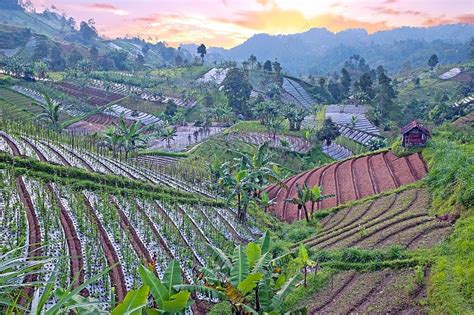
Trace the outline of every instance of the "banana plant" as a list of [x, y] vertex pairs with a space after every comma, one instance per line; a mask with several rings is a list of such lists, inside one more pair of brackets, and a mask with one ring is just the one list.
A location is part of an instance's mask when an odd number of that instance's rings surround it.
[[[80, 285], [74, 288], [71, 286], [67, 288], [55, 287], [59, 276], [59, 268], [60, 264], [57, 259], [43, 257], [39, 257], [38, 260], [34, 260], [32, 267], [28, 262], [25, 267], [18, 259], [7, 260], [7, 264], [19, 265], [19, 270], [15, 272], [8, 271], [4, 274], [0, 275], [1, 281], [5, 279], [12, 281], [11, 276], [17, 277], [22, 274], [40, 274], [45, 271], [40, 266], [47, 262], [53, 262], [57, 264], [47, 281], [37, 281], [29, 284], [35, 286], [35, 290], [31, 299], [30, 305], [26, 308], [17, 304], [18, 299], [11, 301], [5, 300], [2, 293], [0, 303], [9, 307], [4, 314], [10, 314], [25, 313], [37, 315], [42, 314], [50, 315], [65, 314], [72, 312], [83, 314], [107, 314], [102, 311], [101, 305], [107, 304], [94, 299], [81, 296], [81, 292], [88, 286], [95, 282], [108, 273], [112, 267], [104, 270]], [[54, 304], [48, 306], [47, 302], [54, 300]], [[15, 287], [24, 287], [22, 284]], [[75, 284], [75, 281], [70, 282]], [[13, 287], [11, 285], [6, 287]]]
[[316, 204], [321, 201], [330, 198], [335, 197], [335, 194], [333, 194], [323, 195], [323, 190], [321, 186], [316, 185], [311, 188], [306, 187], [306, 189], [309, 189], [309, 200], [311, 203], [311, 216], [314, 212], [314, 209]]
[[308, 267], [315, 267], [317, 263], [309, 258], [308, 252], [306, 248], [303, 243], [300, 243], [298, 251], [298, 255], [294, 260], [295, 264], [296, 263], [303, 268], [304, 278], [304, 287], [307, 287], [307, 273]]
[[[139, 274], [144, 284], [136, 290], [131, 290], [126, 296], [123, 302], [112, 311], [112, 315], [125, 314], [132, 315], [141, 314], [144, 309], [149, 315], [160, 314], [182, 314], [195, 302], [190, 298], [191, 294], [189, 291], [178, 289], [177, 286], [182, 285], [182, 276], [180, 267], [178, 262], [173, 259], [168, 266], [161, 281], [156, 275], [153, 270], [143, 266], [139, 266]], [[150, 292], [157, 307], [147, 307], [148, 296]]]
[[217, 265], [215, 269], [201, 268], [201, 277], [204, 285], [185, 285], [179, 287], [194, 292], [198, 292], [209, 297], [227, 301], [231, 304], [234, 314], [281, 314], [281, 304], [299, 280], [297, 275], [287, 280], [281, 271], [280, 265], [291, 258], [290, 254], [274, 259], [270, 251], [271, 246], [269, 233], [265, 233], [259, 241], [249, 243], [245, 248], [240, 245], [235, 248], [232, 257], [228, 256], [218, 248], [212, 247]]
[[299, 210], [303, 209], [304, 211], [306, 221], [309, 222], [310, 220], [308, 212], [307, 205], [306, 205], [310, 200], [311, 193], [306, 184], [302, 186], [297, 183], [296, 185], [297, 191], [297, 197], [294, 197], [290, 199], [286, 199], [285, 202], [291, 203], [297, 205], [298, 210]]

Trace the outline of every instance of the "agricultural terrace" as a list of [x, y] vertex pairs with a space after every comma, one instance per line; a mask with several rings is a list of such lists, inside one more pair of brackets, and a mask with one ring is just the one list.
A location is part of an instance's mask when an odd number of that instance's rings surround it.
[[296, 207], [298, 206], [285, 201], [294, 198], [297, 194], [297, 187], [305, 185], [311, 186], [321, 186], [324, 194], [334, 194], [335, 196], [317, 203], [315, 210], [329, 208], [372, 195], [420, 180], [426, 175], [427, 171], [425, 164], [418, 153], [403, 157], [398, 157], [389, 151], [349, 159], [330, 164], [292, 176], [284, 181], [286, 189], [282, 186], [274, 185], [266, 188], [270, 198], [274, 199], [274, 203], [269, 210], [277, 217], [288, 222], [303, 218], [304, 213]]
[[[81, 294], [104, 301], [109, 297], [113, 287], [117, 300], [122, 301], [129, 290], [137, 286], [140, 282], [136, 266], [141, 263], [154, 263], [157, 272], [161, 277], [171, 259], [177, 260], [187, 283], [194, 283], [194, 270], [211, 262], [208, 245], [216, 246], [229, 253], [236, 244], [254, 239], [260, 232], [256, 229], [238, 224], [232, 210], [222, 208], [222, 203], [207, 199], [213, 194], [165, 175], [131, 166], [125, 163], [64, 144], [1, 132], [0, 137], [1, 162], [4, 167], [0, 174], [8, 195], [2, 195], [15, 207], [6, 207], [2, 214], [2, 224], [8, 219], [24, 213], [26, 218], [18, 222], [18, 230], [7, 230], [2, 237], [10, 240], [10, 245], [29, 243], [28, 250], [20, 254], [31, 257], [43, 254], [56, 258], [70, 256], [69, 261], [59, 259], [47, 266], [49, 272], [56, 268], [62, 270], [60, 280], [62, 284], [77, 286], [96, 275], [106, 268], [111, 267], [109, 275], [88, 286]], [[25, 278], [24, 282], [48, 279], [49, 273], [44, 273], [31, 278]], [[116, 180], [118, 185], [130, 188], [119, 190], [111, 185]], [[25, 289], [24, 300], [31, 294], [30, 287]], [[23, 155], [35, 160], [24, 160]], [[69, 174], [65, 177], [56, 177], [60, 174]], [[67, 247], [59, 246], [66, 241]], [[46, 244], [40, 248], [36, 244]]]

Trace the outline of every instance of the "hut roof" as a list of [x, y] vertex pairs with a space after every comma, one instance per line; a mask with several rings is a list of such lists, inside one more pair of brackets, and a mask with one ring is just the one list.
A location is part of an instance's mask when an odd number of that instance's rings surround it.
[[414, 120], [402, 128], [401, 129], [401, 133], [404, 134], [408, 133], [410, 131], [415, 128], [421, 129], [420, 130], [424, 133], [425, 133], [430, 136], [431, 136], [431, 134], [429, 130], [422, 124], [415, 120]]

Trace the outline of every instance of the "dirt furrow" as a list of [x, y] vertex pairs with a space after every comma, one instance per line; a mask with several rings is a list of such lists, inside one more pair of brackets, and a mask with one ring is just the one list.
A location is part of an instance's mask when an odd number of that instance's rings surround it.
[[[78, 236], [74, 226], [73, 222], [56, 192], [50, 183], [48, 183], [47, 187], [51, 194], [54, 201], [58, 206], [60, 210], [60, 220], [63, 230], [65, 234], [67, 243], [70, 260], [70, 279], [72, 283], [72, 287], [75, 288], [82, 284], [84, 281], [84, 260], [83, 260], [81, 243]], [[81, 295], [88, 296], [88, 292], [86, 288], [81, 291]]]
[[[329, 243], [324, 244], [321, 248], [326, 248], [331, 246], [337, 243], [358, 233], [362, 233], [360, 228], [362, 225], [366, 229], [379, 225], [383, 225], [385, 221], [394, 218], [407, 211], [417, 200], [418, 192], [416, 192], [414, 197], [407, 206], [403, 207], [394, 213], [386, 217], [374, 219], [369, 221], [365, 224], [362, 223], [348, 227], [347, 230], [339, 232], [332, 241], [330, 238], [327, 240], [331, 240]], [[321, 243], [318, 239], [316, 242], [312, 242], [311, 247]]]
[[[24, 206], [25, 207], [28, 225], [28, 257], [32, 258], [41, 256], [41, 234], [39, 222], [30, 196], [23, 180], [19, 175], [16, 179], [17, 189], [19, 192], [20, 199]], [[35, 290], [33, 286], [26, 286], [22, 291], [19, 301], [19, 305], [26, 306], [31, 300]], [[30, 274], [23, 278], [23, 285], [38, 281], [38, 274]]]
[[[331, 166], [324, 170], [322, 174], [321, 185], [323, 188], [324, 194], [335, 194], [337, 193], [336, 189], [335, 174], [336, 169], [338, 164], [332, 164]], [[320, 209], [323, 209], [332, 207], [336, 206], [337, 203], [336, 198], [329, 198], [329, 199], [322, 200]]]
[[392, 274], [392, 273], [387, 272], [382, 275], [382, 279], [376, 284], [375, 284], [369, 292], [360, 300], [356, 303], [352, 305], [353, 306], [349, 309], [348, 313], [357, 313], [356, 309], [363, 308], [363, 310], [366, 306], [370, 304], [372, 300], [376, 299], [377, 295], [378, 292], [383, 291], [386, 286], [396, 277], [396, 274]]
[[375, 194], [374, 186], [373, 181], [369, 172], [369, 163], [368, 165], [369, 156], [365, 156], [354, 160], [352, 170], [354, 174], [354, 184], [357, 188], [358, 193], [360, 198], [366, 197]]
[[122, 229], [125, 231], [130, 243], [135, 251], [137, 255], [142, 261], [146, 265], [152, 261], [151, 255], [141, 240], [133, 226], [131, 225], [129, 220], [117, 202], [114, 197], [110, 196], [110, 201], [114, 206], [118, 212], [120, 220], [119, 223]]
[[[323, 292], [315, 295], [321, 298], [324, 298], [324, 301], [320, 304], [314, 307], [310, 306], [308, 310], [310, 314], [317, 314], [328, 305], [335, 300], [340, 293], [347, 287], [349, 286], [351, 282], [356, 281], [357, 277], [357, 273], [355, 272], [350, 272], [346, 279], [343, 280], [340, 284], [335, 290], [331, 290], [329, 295], [327, 296], [322, 297]], [[314, 301], [318, 301], [315, 303], [318, 303], [322, 300], [318, 299], [311, 299]], [[332, 288], [332, 283], [327, 285], [327, 286], [331, 285]]]
[[119, 259], [117, 254], [106, 232], [94, 210], [89, 200], [85, 194], [84, 197], [84, 203], [87, 210], [94, 223], [97, 227], [99, 234], [99, 240], [105, 254], [109, 267], [113, 267], [112, 268], [109, 273], [112, 285], [114, 286], [117, 301], [122, 301], [127, 293], [124, 274], [122, 268], [119, 263]]
[[354, 200], [357, 198], [352, 176], [352, 168], [354, 160], [353, 159], [337, 164], [340, 166], [336, 170], [335, 178], [336, 182], [337, 204], [343, 204], [350, 200]]
[[[427, 248], [433, 246], [436, 242], [440, 242], [448, 236], [452, 229], [452, 226], [444, 223], [436, 223], [420, 232], [416, 236], [411, 238], [405, 245], [406, 248], [410, 249], [421, 248], [419, 247]], [[420, 244], [424, 246], [419, 246]]]

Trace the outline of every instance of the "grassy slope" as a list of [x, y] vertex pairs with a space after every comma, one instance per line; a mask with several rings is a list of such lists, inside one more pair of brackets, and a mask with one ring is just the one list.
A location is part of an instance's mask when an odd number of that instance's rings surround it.
[[[408, 80], [408, 83], [400, 83], [396, 102], [402, 104], [408, 103], [412, 100], [426, 101], [427, 103], [434, 103], [437, 96], [445, 94], [449, 97], [453, 97], [455, 101], [457, 98], [462, 96], [457, 89], [462, 85], [457, 81], [452, 79], [446, 80], [442, 80], [438, 78], [438, 76], [456, 66], [449, 66], [447, 67], [439, 68], [435, 73], [429, 74], [425, 71], [418, 69], [414, 71], [409, 75], [397, 78], [400, 81]], [[420, 77], [419, 76], [423, 77], [420, 81], [420, 86], [417, 87], [410, 78]]]
[[[206, 165], [215, 158], [223, 162], [231, 160], [239, 156], [237, 152], [248, 154], [253, 154], [257, 146], [240, 141], [226, 141], [222, 138], [214, 138], [205, 142], [190, 153], [188, 157], [179, 163], [191, 163], [197, 165]], [[318, 148], [316, 148], [307, 155], [301, 155], [299, 154], [276, 149], [270, 149], [273, 156], [271, 160], [279, 164], [289, 170], [295, 173], [327, 163], [331, 161], [331, 159], [323, 154]]]
[[461, 218], [456, 222], [454, 231], [449, 240], [442, 248], [440, 255], [436, 258], [429, 281], [428, 290], [428, 300], [431, 312], [435, 314], [470, 314], [474, 313], [474, 157], [474, 126], [458, 128], [446, 125], [435, 132], [433, 140], [427, 149], [423, 150], [423, 155], [428, 164], [430, 171], [427, 179], [433, 194], [433, 211], [440, 213], [461, 213]]
[[37, 15], [29, 14], [19, 10], [0, 10], [0, 23], [3, 24], [12, 25], [20, 27], [24, 27], [32, 29], [36, 33], [46, 35], [53, 38], [58, 38], [64, 36], [59, 31], [61, 27], [59, 24], [57, 24], [50, 20], [47, 20]]

